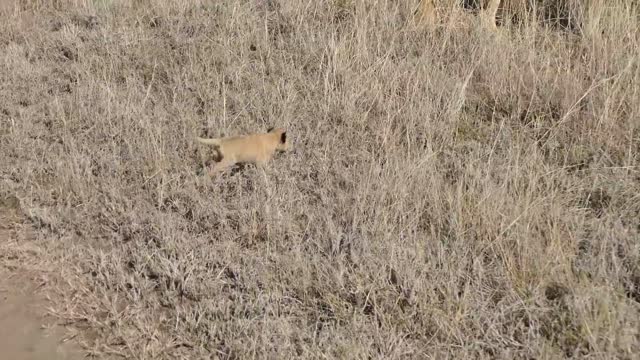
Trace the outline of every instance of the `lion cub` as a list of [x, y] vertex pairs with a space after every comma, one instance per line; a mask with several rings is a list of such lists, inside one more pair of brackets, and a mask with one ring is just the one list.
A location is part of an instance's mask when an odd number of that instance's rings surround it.
[[197, 141], [203, 144], [212, 145], [216, 151], [216, 155], [214, 159], [215, 163], [210, 172], [212, 174], [216, 173], [226, 168], [238, 163], [253, 163], [260, 166], [264, 166], [273, 157], [276, 152], [283, 152], [289, 150], [290, 146], [287, 140], [286, 131], [280, 128], [272, 128], [266, 133], [212, 139], [208, 139], [197, 137]]

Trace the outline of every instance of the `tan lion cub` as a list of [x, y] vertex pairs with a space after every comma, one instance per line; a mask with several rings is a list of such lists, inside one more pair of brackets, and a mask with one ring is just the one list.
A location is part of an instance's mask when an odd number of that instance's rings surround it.
[[271, 128], [267, 133], [211, 139], [197, 137], [197, 141], [203, 144], [213, 145], [217, 154], [214, 159], [215, 163], [210, 172], [212, 174], [216, 173], [226, 168], [238, 163], [253, 163], [259, 166], [263, 166], [273, 157], [276, 152], [283, 152], [289, 150], [290, 146], [287, 140], [286, 131], [280, 128]]

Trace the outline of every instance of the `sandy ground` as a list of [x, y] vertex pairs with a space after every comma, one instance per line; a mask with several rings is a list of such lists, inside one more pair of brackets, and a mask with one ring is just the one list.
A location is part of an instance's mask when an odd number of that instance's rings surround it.
[[13, 280], [8, 281], [4, 279], [0, 288], [0, 348], [7, 359], [19, 360], [24, 359], [81, 359], [82, 355], [80, 351], [68, 342], [62, 342], [63, 330], [56, 328], [46, 328], [48, 322], [43, 315], [45, 312], [43, 299], [37, 294], [32, 284], [17, 283]]
[[18, 267], [10, 267], [6, 265], [11, 261], [11, 255], [1, 249], [7, 249], [6, 245], [13, 241], [13, 234], [10, 228], [10, 217], [5, 209], [0, 208], [0, 347], [3, 359], [22, 360], [28, 360], [51, 359], [55, 360], [70, 359], [82, 359], [83, 357], [79, 347], [74, 345], [72, 341], [64, 341], [64, 329], [54, 325], [54, 320], [46, 315], [46, 299], [34, 281]]

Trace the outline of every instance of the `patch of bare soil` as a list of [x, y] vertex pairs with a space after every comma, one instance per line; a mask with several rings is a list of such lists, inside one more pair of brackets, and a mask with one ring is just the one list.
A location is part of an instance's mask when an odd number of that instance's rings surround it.
[[15, 265], [16, 256], [9, 245], [15, 242], [14, 234], [11, 228], [11, 221], [14, 217], [11, 211], [0, 206], [0, 348], [4, 359], [20, 360], [83, 359], [81, 350], [70, 341], [65, 341], [63, 329], [58, 326], [52, 325], [53, 321], [46, 316], [46, 298], [27, 270]]

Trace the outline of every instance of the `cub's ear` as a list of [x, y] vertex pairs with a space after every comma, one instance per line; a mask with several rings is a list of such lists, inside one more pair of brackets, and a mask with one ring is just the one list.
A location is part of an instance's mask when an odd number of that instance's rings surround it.
[[287, 143], [286, 142], [286, 132], [282, 132], [281, 136], [280, 137], [280, 142], [283, 144]]
[[267, 131], [269, 133], [270, 133], [276, 128], [272, 127], [269, 127]]

